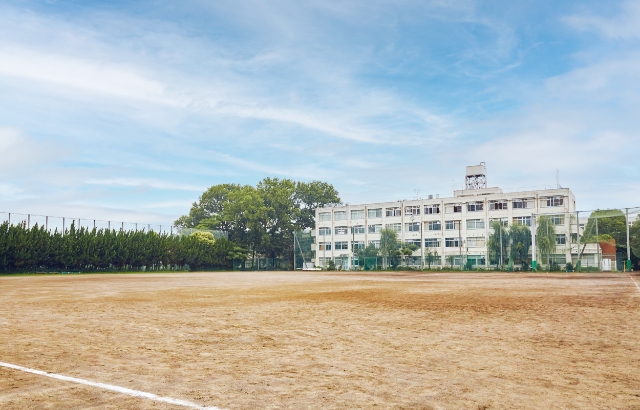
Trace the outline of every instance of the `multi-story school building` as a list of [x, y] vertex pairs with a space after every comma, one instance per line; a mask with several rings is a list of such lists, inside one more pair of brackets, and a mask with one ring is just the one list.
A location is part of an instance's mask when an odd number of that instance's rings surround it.
[[[425, 254], [429, 251], [438, 254], [431, 266], [458, 265], [470, 260], [474, 266], [485, 267], [493, 263], [488, 255], [486, 243], [492, 230], [491, 225], [493, 221], [498, 221], [504, 225], [523, 224], [531, 227], [533, 215], [550, 215], [556, 231], [556, 250], [551, 256], [551, 261], [561, 264], [577, 262], [578, 248], [575, 242], [578, 225], [575, 218], [576, 198], [569, 188], [556, 187], [552, 189], [506, 192], [499, 188], [487, 188], [486, 183], [486, 168], [483, 162], [479, 165], [467, 167], [466, 189], [454, 191], [453, 197], [442, 198], [430, 196], [425, 199], [328, 207], [316, 209], [315, 246], [315, 265], [324, 267], [330, 259], [337, 265], [347, 269], [360, 265], [354, 251], [370, 244], [379, 246], [381, 229], [390, 228], [396, 231], [401, 242], [418, 245], [418, 249], [404, 261], [408, 266], [425, 267]], [[583, 266], [596, 264], [597, 245], [591, 243], [584, 250], [580, 247]]]

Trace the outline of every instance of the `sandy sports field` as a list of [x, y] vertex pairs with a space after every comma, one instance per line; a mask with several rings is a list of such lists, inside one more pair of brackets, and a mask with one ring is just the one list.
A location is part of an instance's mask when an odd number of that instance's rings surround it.
[[[194, 406], [240, 409], [373, 408], [392, 409], [640, 409], [640, 290], [628, 274], [376, 273], [229, 272], [217, 273], [0, 277], [0, 362], [187, 401]], [[0, 409], [88, 409], [180, 409], [189, 408], [4, 367], [0, 367]]]

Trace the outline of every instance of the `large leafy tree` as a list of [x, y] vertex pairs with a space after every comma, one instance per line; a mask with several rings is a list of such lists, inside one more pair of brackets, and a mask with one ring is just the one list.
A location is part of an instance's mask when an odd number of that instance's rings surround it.
[[555, 227], [552, 222], [550, 216], [542, 215], [537, 218], [536, 239], [536, 246], [539, 253], [537, 259], [548, 264], [551, 253], [556, 249], [556, 234]]
[[509, 233], [506, 227], [499, 221], [492, 221], [491, 226], [493, 231], [489, 236], [487, 243], [487, 247], [490, 257], [490, 259], [496, 261], [496, 266], [503, 265], [505, 260], [508, 256], [507, 250], [509, 243]]
[[511, 244], [510, 245], [510, 255], [514, 262], [524, 265], [527, 261], [528, 255], [531, 245], [531, 232], [528, 226], [520, 224], [515, 224], [511, 226], [509, 234]]
[[291, 255], [294, 231], [312, 228], [315, 223], [315, 209], [327, 205], [340, 204], [338, 193], [332, 185], [320, 181], [304, 182], [295, 182], [289, 179], [265, 178], [254, 187], [248, 185], [222, 184], [213, 186], [203, 193], [193, 205], [189, 213], [174, 222], [178, 226], [226, 231], [230, 240], [251, 249], [253, 254], [260, 254], [270, 257]]
[[396, 231], [390, 228], [385, 228], [380, 231], [380, 253], [385, 259], [385, 263], [389, 263], [389, 262], [394, 260], [393, 257], [398, 255], [398, 250], [402, 247], [398, 240]]

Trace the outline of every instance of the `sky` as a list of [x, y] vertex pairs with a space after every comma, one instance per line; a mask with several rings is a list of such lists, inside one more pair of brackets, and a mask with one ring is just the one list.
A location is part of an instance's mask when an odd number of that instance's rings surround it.
[[640, 137], [640, 3], [636, 1], [476, 1], [466, 0], [268, 1], [24, 1], [0, 0], [0, 211], [170, 225], [207, 187], [222, 183], [254, 184], [266, 177], [327, 181], [335, 186], [344, 202], [355, 203], [421, 198], [431, 194], [447, 196], [464, 185], [465, 166], [486, 162], [488, 184], [508, 190], [555, 186], [557, 169], [560, 185], [574, 191], [579, 210], [640, 206], [640, 167], [637, 154]]

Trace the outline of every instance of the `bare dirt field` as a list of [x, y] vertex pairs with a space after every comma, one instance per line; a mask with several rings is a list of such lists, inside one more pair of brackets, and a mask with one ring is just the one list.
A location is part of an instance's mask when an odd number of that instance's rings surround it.
[[[0, 277], [0, 361], [222, 408], [235, 409], [367, 408], [429, 409], [640, 409], [640, 291], [628, 274], [379, 273], [227, 272], [205, 273]], [[83, 409], [90, 408], [179, 409], [184, 408], [0, 367], [0, 409]]]

